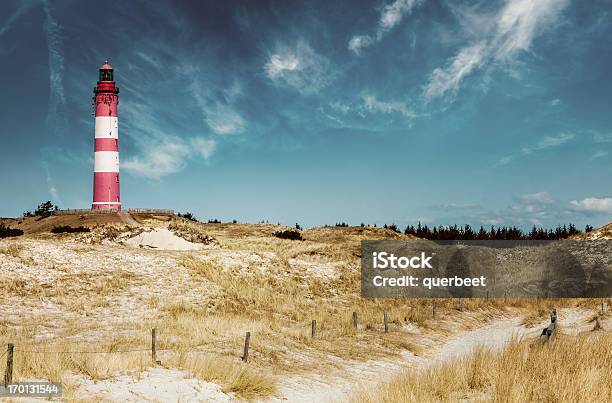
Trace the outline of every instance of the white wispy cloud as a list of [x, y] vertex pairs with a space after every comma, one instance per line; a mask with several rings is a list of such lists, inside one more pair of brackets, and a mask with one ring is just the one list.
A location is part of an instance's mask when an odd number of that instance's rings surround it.
[[470, 46], [462, 48], [457, 55], [453, 57], [445, 68], [437, 68], [431, 73], [428, 84], [423, 95], [427, 101], [440, 96], [448, 92], [455, 94], [459, 88], [459, 86], [465, 77], [484, 64], [487, 48], [486, 42], [482, 41]]
[[19, 19], [21, 17], [28, 11], [29, 11], [34, 4], [34, 1], [22, 1], [18, 3], [16, 10], [0, 25], [0, 37], [10, 30]]
[[218, 97], [213, 97], [211, 93], [204, 91], [198, 81], [193, 80], [191, 84], [190, 89], [193, 97], [201, 110], [204, 121], [216, 134], [225, 135], [243, 132], [246, 127], [246, 122], [238, 112], [232, 106], [233, 101], [242, 93], [239, 85], [235, 84], [223, 91], [226, 99], [218, 99]]
[[558, 98], [556, 98], [550, 101], [550, 105], [553, 107], [557, 106], [561, 104], [561, 100]]
[[361, 50], [381, 40], [384, 36], [387, 33], [400, 24], [400, 23], [404, 16], [410, 13], [414, 8], [414, 7], [423, 2], [420, 0], [395, 0], [394, 2], [385, 6], [381, 11], [375, 33], [372, 35], [355, 35], [349, 40], [348, 49], [360, 55]]
[[44, 28], [46, 36], [48, 52], [49, 74], [49, 83], [50, 87], [47, 117], [47, 123], [50, 129], [61, 132], [66, 123], [66, 118], [65, 114], [66, 100], [64, 89], [63, 80], [64, 63], [63, 44], [61, 33], [62, 28], [52, 15], [47, 1], [43, 1], [43, 8], [45, 16]]
[[547, 192], [538, 192], [536, 193], [526, 194], [519, 197], [519, 198], [522, 202], [529, 203], [537, 203], [550, 204], [554, 202], [554, 200], [551, 195]]
[[333, 109], [337, 111], [345, 114], [349, 112], [351, 108], [351, 106], [345, 103], [338, 101], [334, 101], [329, 103], [329, 106]]
[[396, 113], [400, 114], [405, 117], [413, 119], [417, 116], [416, 112], [403, 102], [391, 101], [393, 102], [379, 100], [376, 96], [369, 94], [363, 94], [362, 97], [363, 103], [363, 107], [366, 111], [371, 112], [378, 112], [387, 114], [392, 113]]
[[528, 155], [538, 151], [557, 147], [566, 143], [574, 139], [576, 134], [570, 133], [563, 133], [556, 136], [548, 136], [544, 138], [538, 142], [530, 146], [525, 147], [521, 150], [523, 155]]
[[311, 94], [319, 91], [331, 83], [335, 77], [331, 64], [329, 59], [315, 52], [312, 48], [306, 41], [300, 40], [294, 47], [280, 46], [277, 48], [276, 52], [270, 55], [268, 60], [264, 67], [266, 74], [271, 81], [278, 85], [290, 87], [295, 89], [303, 94]]
[[123, 106], [121, 112], [124, 122], [125, 131], [136, 147], [132, 147], [139, 152], [121, 160], [120, 169], [133, 175], [158, 180], [166, 176], [182, 171], [190, 161], [200, 159], [207, 160], [211, 158], [217, 147], [217, 139], [200, 136], [185, 137], [172, 134], [165, 130], [166, 124], [160, 121], [160, 115], [155, 113], [150, 104], [145, 101], [140, 102], [133, 99], [127, 99], [122, 102]]
[[484, 218], [483, 217], [482, 222], [487, 225], [498, 226], [505, 223], [506, 222], [503, 218], [499, 217], [494, 217], [490, 218]]
[[612, 143], [612, 133], [603, 133], [597, 132], [593, 134], [593, 141], [596, 143]]
[[512, 155], [508, 155], [503, 157], [498, 160], [497, 165], [506, 165], [517, 158], [527, 156], [542, 151], [558, 147], [574, 139], [576, 135], [573, 133], [562, 133], [556, 136], [547, 136], [536, 143], [523, 147], [519, 153]]
[[468, 210], [481, 208], [482, 206], [478, 204], [468, 203], [449, 203], [445, 204], [437, 204], [432, 206], [434, 209], [445, 210], [451, 209], [456, 210]]
[[216, 147], [216, 140], [202, 137], [197, 137], [189, 139], [184, 139], [177, 136], [164, 136], [166, 137], [139, 143], [143, 154], [126, 159], [127, 160], [121, 162], [121, 169], [129, 172], [135, 175], [158, 180], [165, 176], [182, 171], [190, 158], [200, 157], [207, 161], [212, 155]]
[[580, 200], [574, 200], [570, 202], [571, 206], [576, 210], [588, 213], [601, 214], [612, 214], [612, 197], [606, 197], [600, 198], [594, 197], [591, 197]]
[[495, 15], [493, 24], [487, 24], [487, 29], [477, 32], [477, 37], [469, 44], [460, 49], [457, 54], [449, 59], [446, 66], [434, 70], [431, 74], [428, 83], [424, 89], [423, 96], [426, 102], [446, 94], [456, 94], [463, 80], [473, 72], [478, 69], [493, 65], [505, 65], [512, 64], [518, 55], [529, 50], [535, 38], [556, 23], [560, 14], [569, 3], [569, 0], [507, 0], [499, 12]]
[[598, 151], [594, 153], [589, 159], [591, 161], [608, 156], [610, 154], [606, 151]]

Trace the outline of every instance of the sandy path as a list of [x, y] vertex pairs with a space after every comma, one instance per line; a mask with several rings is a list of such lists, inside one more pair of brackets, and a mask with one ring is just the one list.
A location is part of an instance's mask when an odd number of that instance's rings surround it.
[[119, 210], [118, 215], [121, 220], [121, 221], [130, 226], [137, 227], [141, 226], [140, 225], [137, 221], [135, 221], [131, 215], [128, 212], [124, 211], [120, 211]]
[[[403, 352], [400, 359], [393, 361], [378, 361], [356, 362], [350, 363], [333, 373], [323, 376], [314, 374], [298, 377], [292, 377], [282, 380], [279, 386], [279, 397], [272, 401], [311, 402], [339, 402], [348, 401], [357, 388], [366, 387], [375, 387], [380, 382], [388, 379], [396, 373], [404, 369], [422, 368], [454, 358], [466, 356], [472, 353], [477, 347], [482, 346], [493, 349], [501, 349], [514, 337], [530, 337], [539, 335], [546, 322], [530, 328], [521, 325], [521, 317], [510, 317], [496, 320], [472, 330], [459, 332], [449, 338], [429, 357], [418, 357], [409, 352]], [[560, 311], [559, 322], [564, 332], [575, 333], [591, 329], [592, 325], [584, 321], [593, 313], [576, 309]]]

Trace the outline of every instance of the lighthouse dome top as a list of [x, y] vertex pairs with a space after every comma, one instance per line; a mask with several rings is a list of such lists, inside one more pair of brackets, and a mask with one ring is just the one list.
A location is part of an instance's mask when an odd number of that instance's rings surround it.
[[105, 61], [103, 65], [100, 68], [100, 70], [111, 70], [113, 69], [111, 65], [107, 62], [109, 61]]

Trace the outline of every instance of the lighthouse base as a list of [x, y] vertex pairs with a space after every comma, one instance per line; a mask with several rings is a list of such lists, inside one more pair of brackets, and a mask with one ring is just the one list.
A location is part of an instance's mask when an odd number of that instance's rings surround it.
[[120, 203], [114, 203], [102, 202], [100, 203], [96, 203], [92, 204], [92, 210], [109, 210], [120, 211], [121, 207]]

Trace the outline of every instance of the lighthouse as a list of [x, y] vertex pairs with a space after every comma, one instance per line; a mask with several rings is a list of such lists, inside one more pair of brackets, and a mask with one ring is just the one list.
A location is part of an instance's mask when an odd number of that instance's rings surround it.
[[120, 210], [119, 156], [118, 139], [118, 97], [119, 89], [115, 84], [112, 66], [107, 61], [99, 68], [99, 81], [94, 89], [93, 104], [95, 112], [94, 180], [93, 185], [93, 200], [92, 209], [103, 209]]

